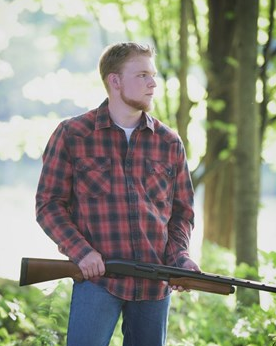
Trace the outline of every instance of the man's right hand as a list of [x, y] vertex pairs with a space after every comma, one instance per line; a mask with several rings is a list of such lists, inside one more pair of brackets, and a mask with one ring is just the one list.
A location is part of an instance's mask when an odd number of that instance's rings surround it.
[[94, 250], [93, 251], [86, 255], [78, 264], [78, 265], [82, 272], [83, 276], [85, 280], [88, 280], [94, 277], [104, 275], [105, 271], [105, 267], [101, 254]]

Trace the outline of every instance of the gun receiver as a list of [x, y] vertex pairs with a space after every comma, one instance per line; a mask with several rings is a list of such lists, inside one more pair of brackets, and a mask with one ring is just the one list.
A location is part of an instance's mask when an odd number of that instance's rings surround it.
[[[105, 261], [106, 272], [104, 276], [109, 277], [116, 277], [129, 276], [153, 280], [160, 280], [167, 281], [172, 286], [181, 286], [187, 289], [195, 290], [226, 295], [234, 293], [236, 286], [271, 292], [276, 293], [276, 286], [264, 284], [260, 282], [241, 279], [201, 272], [201, 273], [174, 267], [149, 263], [138, 262], [130, 260], [115, 259]], [[80, 282], [84, 280], [82, 273], [79, 267], [71, 261], [65, 260], [44, 259], [32, 258], [22, 258], [21, 265], [20, 280], [19, 284], [21, 286], [69, 277]]]

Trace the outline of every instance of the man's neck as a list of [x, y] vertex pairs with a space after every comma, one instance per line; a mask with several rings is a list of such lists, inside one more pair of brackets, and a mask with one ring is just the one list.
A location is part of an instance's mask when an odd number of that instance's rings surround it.
[[139, 123], [141, 118], [142, 112], [143, 111], [138, 111], [124, 104], [109, 100], [108, 109], [109, 107], [110, 116], [115, 123], [123, 127], [128, 128], [132, 128], [136, 127]]

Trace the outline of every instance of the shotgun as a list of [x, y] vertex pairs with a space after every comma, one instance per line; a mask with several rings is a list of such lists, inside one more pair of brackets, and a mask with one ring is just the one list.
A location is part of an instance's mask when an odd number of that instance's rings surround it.
[[[167, 281], [170, 286], [181, 286], [186, 289], [191, 290], [196, 290], [225, 295], [234, 294], [236, 286], [271, 292], [276, 293], [276, 286], [264, 284], [260, 282], [241, 279], [201, 272], [201, 273], [170, 266], [139, 262], [131, 260], [119, 259], [105, 260], [105, 277], [116, 277], [120, 278], [124, 276], [129, 276], [153, 280], [160, 280]], [[53, 280], [66, 278], [69, 277], [81, 283], [84, 279], [82, 273], [79, 267], [71, 261], [67, 260], [46, 259], [32, 258], [22, 258], [21, 264], [20, 279], [19, 285], [23, 286]]]

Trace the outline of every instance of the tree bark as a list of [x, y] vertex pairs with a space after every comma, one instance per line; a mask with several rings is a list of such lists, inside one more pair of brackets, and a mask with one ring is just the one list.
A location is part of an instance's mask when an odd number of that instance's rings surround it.
[[[234, 197], [235, 203], [236, 259], [237, 265], [245, 263], [252, 267], [258, 268], [257, 247], [257, 224], [260, 181], [260, 143], [259, 120], [256, 104], [256, 82], [258, 69], [257, 68], [257, 38], [258, 0], [238, 0], [237, 5], [237, 54], [238, 64], [237, 77], [236, 100], [237, 144], [235, 158], [235, 193]], [[248, 305], [254, 302], [258, 302], [258, 292], [253, 292], [249, 293], [242, 290], [238, 290], [238, 298], [243, 304]]]
[[178, 75], [180, 86], [179, 106], [178, 110], [176, 114], [176, 120], [178, 132], [184, 143], [187, 151], [189, 150], [188, 146], [187, 133], [187, 129], [189, 121], [190, 102], [188, 97], [187, 90], [187, 80], [188, 58], [188, 53], [187, 55], [188, 47], [188, 28], [187, 30], [188, 22], [188, 12], [189, 0], [180, 0], [180, 25], [179, 34], [180, 38], [179, 43], [179, 49], [180, 61], [181, 63]]
[[[231, 140], [231, 134], [229, 124], [233, 123], [233, 88], [234, 80], [233, 51], [233, 43], [235, 27], [235, 8], [236, 0], [231, 1], [225, 0], [209, 0], [209, 31], [208, 54], [208, 99], [209, 105], [207, 113], [207, 146], [205, 162], [205, 169], [213, 172], [207, 175], [205, 182], [204, 211], [204, 238], [221, 246], [228, 248], [234, 247], [233, 232], [233, 165], [231, 160], [227, 157], [225, 163], [220, 165], [214, 163], [220, 159], [221, 151], [229, 151], [229, 144]], [[221, 105], [220, 109], [215, 108], [219, 101]], [[212, 169], [212, 166], [219, 167], [221, 169]]]

